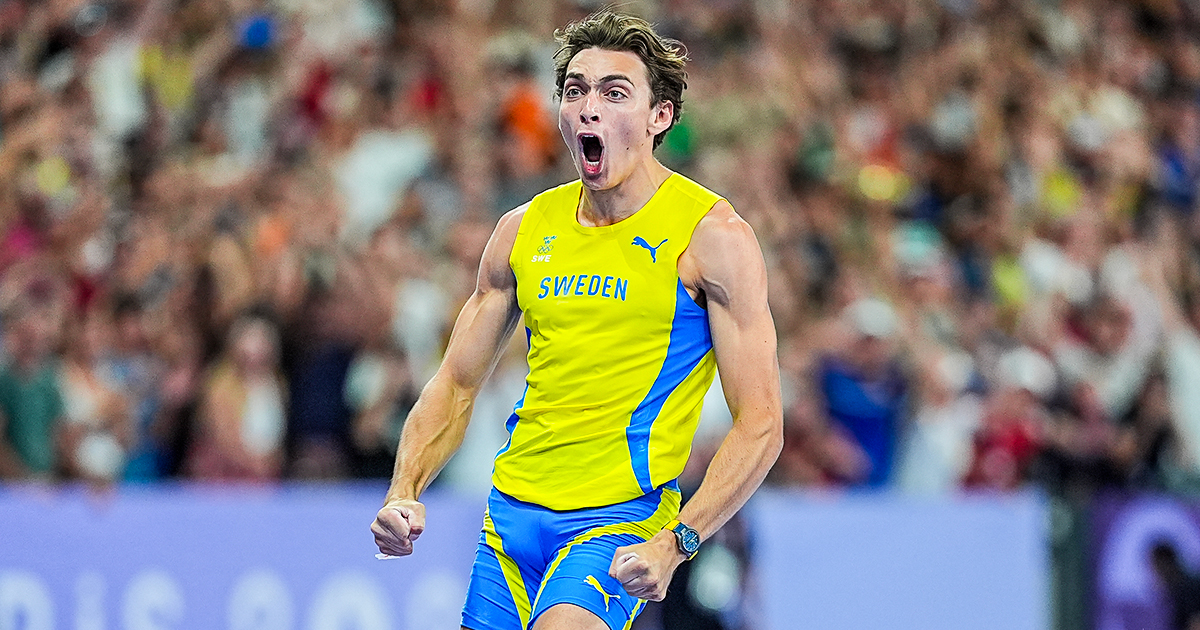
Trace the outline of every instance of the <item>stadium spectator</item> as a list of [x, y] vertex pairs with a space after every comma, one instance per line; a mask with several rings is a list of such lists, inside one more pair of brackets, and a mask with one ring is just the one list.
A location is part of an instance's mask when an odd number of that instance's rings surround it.
[[205, 480], [270, 480], [279, 478], [283, 472], [286, 423], [287, 390], [279, 371], [279, 339], [275, 325], [262, 315], [246, 314], [234, 322], [226, 348], [209, 373], [203, 386], [196, 435], [188, 464], [190, 477]]
[[102, 359], [107, 379], [114, 383], [128, 398], [133, 416], [134, 436], [123, 478], [130, 481], [154, 481], [162, 478], [168, 447], [156, 427], [159, 380], [162, 376], [162, 362], [151, 343], [146, 325], [144, 307], [137, 297], [130, 295], [117, 298], [113, 308], [115, 333], [111, 351]]
[[[1055, 489], [1084, 453], [1103, 454], [1113, 471], [1103, 483], [1126, 485], [1200, 476], [1200, 420], [1194, 417], [1199, 233], [1195, 185], [1200, 171], [1200, 17], [1184, 2], [1007, 3], [791, 2], [709, 4], [687, 0], [641, 7], [690, 47], [689, 106], [659, 152], [672, 166], [714, 187], [738, 206], [765, 244], [789, 415], [787, 444], [772, 480], [795, 485], [860, 483], [944, 492], [960, 484], [980, 438], [987, 443], [1006, 408], [1041, 420], [1041, 454], [1012, 479], [1035, 478]], [[393, 345], [404, 352], [416, 389], [427, 379], [472, 279], [495, 209], [571, 172], [556, 156], [545, 32], [588, 9], [557, 0], [463, 6], [349, 0], [343, 3], [43, 2], [0, 1], [0, 300], [7, 311], [36, 276], [49, 311], [111, 309], [116, 333], [98, 359], [100, 379], [129, 403], [134, 429], [123, 479], [158, 479], [176, 473], [195, 440], [200, 374], [212, 369], [240, 312], [261, 301], [277, 312], [290, 402], [286, 475], [338, 477], [355, 469], [354, 415], [345, 400], [347, 373], [355, 358]], [[1061, 390], [1008, 403], [1021, 390], [1001, 368], [1001, 356], [1022, 345], [1054, 361]], [[843, 344], [841, 311], [870, 294], [883, 297], [898, 319], [888, 344], [858, 330]], [[20, 317], [0, 322], [11, 356], [20, 346]], [[868, 379], [860, 370], [871, 346], [889, 367]], [[870, 422], [849, 413], [850, 399], [876, 407]], [[47, 360], [71, 358], [76, 349], [65, 345]], [[520, 356], [500, 376], [516, 381]], [[382, 326], [393, 341], [371, 341]], [[511, 388], [496, 388], [497, 410]]]
[[57, 341], [57, 320], [44, 311], [28, 305], [22, 305], [10, 309], [5, 316], [7, 327], [6, 342], [10, 360], [0, 371], [0, 422], [4, 424], [0, 449], [0, 468], [7, 477], [51, 480], [60, 462], [57, 444], [57, 433], [63, 424], [65, 411], [56, 358], [52, 353]]
[[354, 451], [353, 466], [355, 476], [369, 478], [387, 478], [391, 475], [401, 430], [408, 412], [416, 401], [418, 391], [414, 385], [411, 370], [404, 355], [393, 346], [374, 342], [354, 356], [346, 381], [345, 400], [355, 414], [351, 430]]
[[60, 377], [64, 411], [61, 438], [62, 467], [67, 475], [96, 482], [112, 482], [120, 479], [134, 435], [134, 427], [130, 404], [121, 390], [106, 381], [100, 358], [107, 355], [113, 332], [111, 323], [103, 309], [97, 308], [67, 322]]
[[868, 487], [881, 487], [891, 480], [899, 434], [903, 430], [909, 387], [908, 378], [898, 360], [893, 338], [898, 328], [897, 316], [889, 305], [877, 299], [866, 298], [849, 305], [846, 313], [853, 336], [849, 346], [842, 352], [821, 360], [818, 379], [826, 411], [837, 427], [851, 437], [866, 459], [867, 465], [863, 478], [853, 480]]
[[975, 434], [972, 458], [963, 481], [966, 487], [999, 490], [1013, 490], [1031, 478], [1033, 465], [1044, 443], [1051, 422], [1044, 400], [1054, 394], [1056, 378], [1052, 364], [1037, 351], [1024, 347], [1010, 351], [1001, 357], [998, 368], [1000, 382], [985, 402], [985, 410], [979, 430]]

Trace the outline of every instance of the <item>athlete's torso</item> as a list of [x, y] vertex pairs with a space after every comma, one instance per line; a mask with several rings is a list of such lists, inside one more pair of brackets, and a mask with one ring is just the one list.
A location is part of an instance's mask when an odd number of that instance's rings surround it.
[[703, 397], [716, 371], [706, 312], [694, 302], [678, 276], [677, 263], [699, 221], [721, 197], [680, 175], [672, 174], [642, 209], [612, 226], [585, 227], [575, 219], [582, 188], [578, 180], [535, 196], [522, 219], [510, 258], [529, 342], [527, 389], [509, 421], [510, 440], [497, 456], [493, 481], [498, 490], [524, 501], [559, 510], [615, 504], [650, 492], [677, 477], [687, 460]]

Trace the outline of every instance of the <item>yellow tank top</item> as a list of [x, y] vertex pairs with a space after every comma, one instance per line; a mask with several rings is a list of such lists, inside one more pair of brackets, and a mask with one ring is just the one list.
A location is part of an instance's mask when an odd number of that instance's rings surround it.
[[510, 257], [529, 343], [527, 387], [507, 423], [510, 438], [495, 459], [493, 482], [497, 489], [515, 498], [559, 511], [609, 505], [636, 498], [676, 479], [687, 460], [705, 392], [711, 384], [716, 369], [706, 311], [694, 302], [678, 276], [677, 260], [688, 245], [695, 226], [721, 197], [678, 174], [672, 174], [639, 212], [611, 226], [585, 227], [575, 217], [583, 187], [578, 180], [536, 195], [524, 215]]

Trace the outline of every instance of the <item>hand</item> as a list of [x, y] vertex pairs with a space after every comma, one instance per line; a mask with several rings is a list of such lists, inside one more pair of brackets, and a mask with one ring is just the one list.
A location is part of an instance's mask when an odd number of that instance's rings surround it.
[[647, 542], [619, 548], [615, 551], [614, 558], [609, 570], [609, 575], [618, 580], [629, 594], [637, 598], [655, 601], [660, 601], [664, 599], [674, 571], [686, 558], [676, 545], [676, 540], [673, 532], [661, 531]]
[[409, 556], [413, 550], [413, 542], [423, 533], [425, 526], [425, 508], [419, 501], [405, 499], [395, 499], [388, 502], [378, 513], [371, 527], [377, 545], [382, 553], [394, 556]]

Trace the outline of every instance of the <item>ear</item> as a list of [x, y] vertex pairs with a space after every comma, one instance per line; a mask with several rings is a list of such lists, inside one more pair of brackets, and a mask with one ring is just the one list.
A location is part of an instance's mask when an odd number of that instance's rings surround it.
[[656, 104], [652, 107], [650, 123], [648, 127], [651, 137], [656, 136], [666, 130], [671, 126], [674, 114], [674, 104], [668, 100], [663, 100]]

